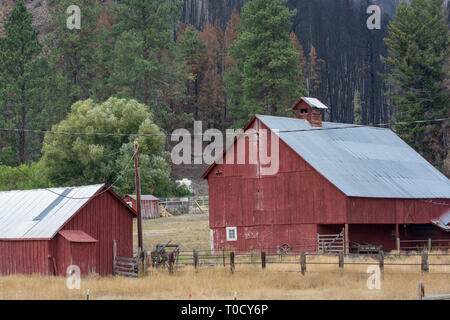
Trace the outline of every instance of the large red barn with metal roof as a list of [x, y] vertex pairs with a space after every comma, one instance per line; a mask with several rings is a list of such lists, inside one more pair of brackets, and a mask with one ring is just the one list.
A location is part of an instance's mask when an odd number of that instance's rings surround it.
[[108, 275], [113, 273], [113, 243], [116, 242], [117, 256], [131, 258], [133, 254], [133, 219], [137, 214], [127, 204], [106, 185], [95, 185], [82, 187], [0, 192], [0, 275], [17, 274], [66, 275], [67, 268], [71, 265], [79, 266], [82, 275], [93, 273]]
[[[255, 115], [218, 160], [210, 166], [203, 176], [209, 183], [211, 245], [215, 251], [228, 246], [242, 251], [251, 248], [280, 248], [311, 251], [321, 250], [338, 251], [349, 251], [352, 244], [372, 244], [384, 250], [397, 249], [399, 242], [408, 241], [408, 246], [423, 246], [431, 238], [434, 246], [450, 246], [450, 184], [449, 180], [389, 129], [338, 123], [322, 122], [321, 113], [326, 107], [319, 100], [312, 98], [301, 98], [292, 106], [296, 112], [296, 118]], [[263, 135], [260, 128], [276, 133], [279, 139], [279, 168], [275, 174], [261, 175], [262, 169], [267, 166], [260, 158]], [[238, 146], [241, 142], [245, 147], [245, 163], [238, 163]], [[272, 141], [268, 139], [268, 150], [272, 151]], [[334, 244], [327, 235], [337, 236]], [[257, 159], [253, 164], [249, 159]]]

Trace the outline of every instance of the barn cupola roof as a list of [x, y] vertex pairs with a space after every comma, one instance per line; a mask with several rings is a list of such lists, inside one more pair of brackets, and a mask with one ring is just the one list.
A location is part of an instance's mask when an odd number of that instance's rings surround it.
[[322, 111], [329, 108], [319, 100], [315, 98], [309, 97], [301, 97], [293, 104], [292, 109], [296, 111], [296, 118], [307, 120], [313, 127], [322, 127]]

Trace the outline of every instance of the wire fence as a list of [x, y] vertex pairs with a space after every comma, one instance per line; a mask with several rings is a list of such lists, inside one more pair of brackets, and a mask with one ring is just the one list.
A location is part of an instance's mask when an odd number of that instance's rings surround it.
[[336, 253], [306, 252], [305, 246], [299, 250], [292, 250], [284, 252], [278, 247], [274, 247], [240, 250], [228, 248], [217, 251], [212, 251], [211, 249], [193, 250], [181, 250], [174, 255], [169, 253], [169, 258], [166, 265], [162, 265], [163, 268], [167, 268], [171, 274], [176, 270], [180, 270], [187, 266], [192, 266], [196, 268], [209, 267], [229, 267], [233, 274], [236, 270], [236, 266], [259, 266], [263, 271], [267, 266], [280, 265], [284, 265], [299, 266], [294, 270], [283, 270], [286, 272], [298, 272], [305, 273], [308, 265], [312, 266], [317, 265], [333, 265], [343, 270], [344, 266], [361, 266], [378, 265], [381, 271], [386, 267], [417, 267], [416, 271], [428, 272], [431, 267], [440, 267], [439, 272], [446, 274], [450, 274], [450, 253], [446, 250], [406, 252], [394, 252], [388, 253], [380, 252], [376, 254]]

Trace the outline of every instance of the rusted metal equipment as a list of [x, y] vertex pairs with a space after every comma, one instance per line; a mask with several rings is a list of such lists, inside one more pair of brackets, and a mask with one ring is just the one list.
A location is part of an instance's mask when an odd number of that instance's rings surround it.
[[382, 246], [380, 245], [376, 245], [365, 242], [351, 242], [350, 245], [350, 250], [352, 253], [363, 254], [379, 254], [381, 250]]
[[[157, 268], [169, 266], [169, 263], [170, 255], [173, 254], [173, 262], [176, 264], [178, 261], [179, 254], [181, 246], [181, 244], [171, 244], [171, 240], [166, 244], [157, 244], [155, 250], [151, 252], [151, 261], [152, 267]], [[172, 248], [174, 249], [170, 252], [169, 253], [166, 249], [168, 248]]]

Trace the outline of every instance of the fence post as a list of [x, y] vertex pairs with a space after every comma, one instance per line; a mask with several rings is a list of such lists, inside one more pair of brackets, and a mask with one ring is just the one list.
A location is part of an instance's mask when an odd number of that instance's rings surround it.
[[253, 246], [250, 246], [250, 261], [252, 265], [253, 263]]
[[234, 273], [235, 269], [235, 262], [234, 260], [235, 256], [234, 252], [230, 252], [230, 269], [232, 274]]
[[223, 246], [222, 250], [223, 262], [223, 266], [225, 267], [226, 266], [225, 255], [225, 250]]
[[304, 275], [306, 271], [306, 256], [305, 251], [301, 251], [300, 257], [301, 259], [300, 258], [301, 267], [301, 271], [302, 275]]
[[321, 251], [320, 250], [320, 235], [321, 234], [317, 233], [317, 252]]
[[277, 245], [277, 250], [278, 260], [281, 260], [281, 249], [280, 245]]
[[422, 254], [422, 258], [421, 269], [423, 272], [428, 272], [429, 270], [428, 256], [428, 252], [426, 251]]
[[195, 269], [197, 269], [198, 265], [198, 253], [194, 248], [193, 252], [193, 256], [194, 264]]
[[397, 252], [398, 250], [400, 255], [400, 238], [398, 238], [400, 237], [396, 238], [396, 242]]
[[339, 253], [339, 268], [344, 268], [344, 257], [343, 253]]
[[383, 252], [380, 251], [379, 254], [379, 267], [381, 272], [385, 271], [384, 270], [384, 257]]
[[418, 294], [419, 300], [422, 300], [425, 295], [424, 287], [424, 283], [423, 282], [419, 282], [418, 287]]
[[265, 252], [261, 252], [261, 257], [262, 269], [264, 270], [266, 267], [266, 254]]
[[432, 247], [432, 243], [431, 238], [428, 238], [428, 252], [431, 252]]
[[113, 275], [116, 275], [116, 261], [117, 251], [117, 247], [116, 240], [113, 240]]
[[169, 273], [172, 274], [173, 274], [174, 270], [174, 254], [172, 251], [169, 255]]
[[86, 296], [86, 300], [89, 300], [90, 292], [89, 288], [88, 290], [87, 288]]

